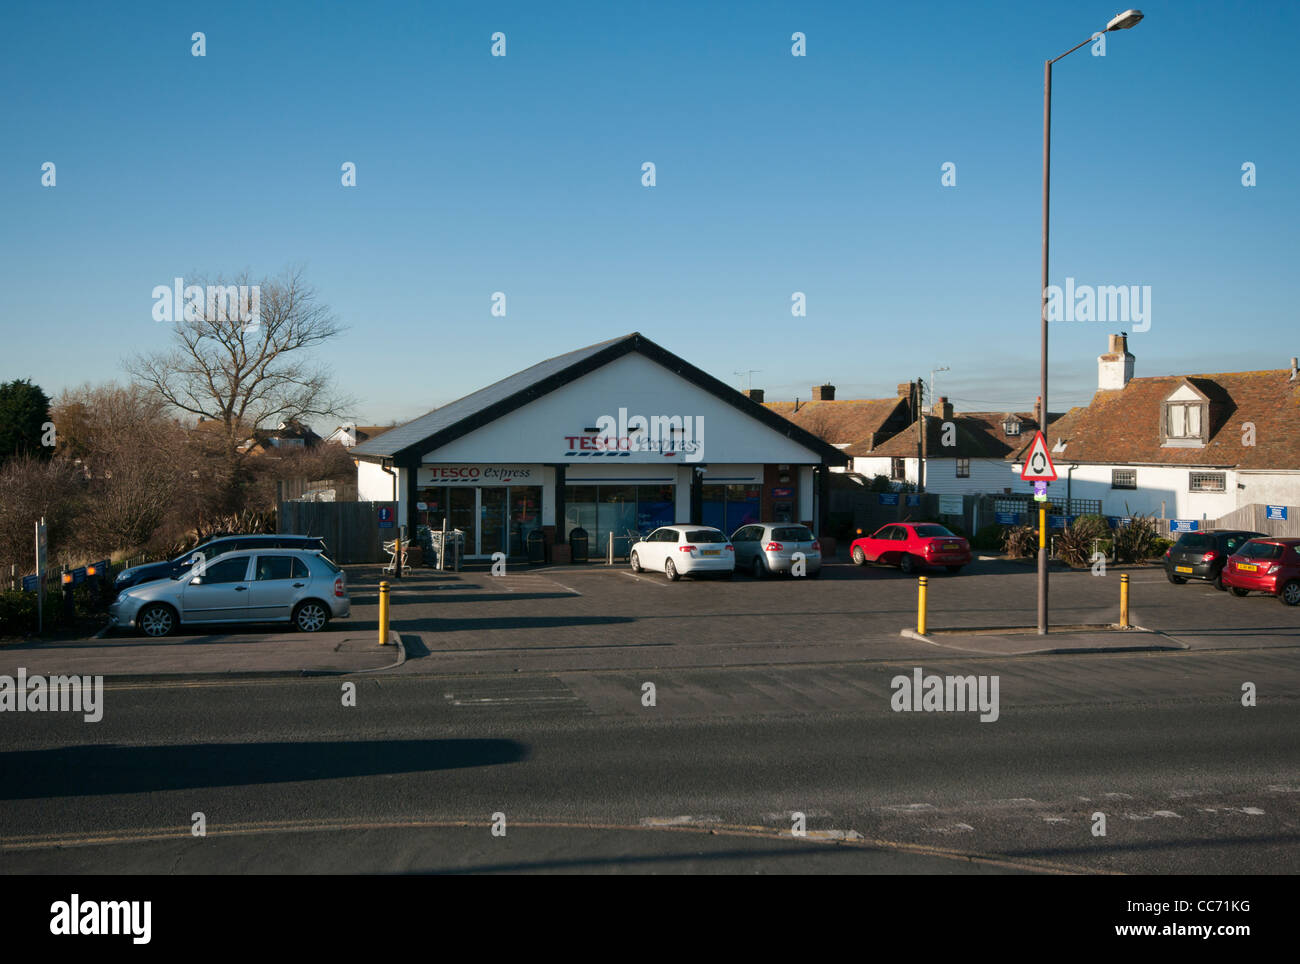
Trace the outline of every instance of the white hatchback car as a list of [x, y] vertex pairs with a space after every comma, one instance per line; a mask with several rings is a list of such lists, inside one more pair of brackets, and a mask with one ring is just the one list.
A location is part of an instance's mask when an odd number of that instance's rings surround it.
[[735, 560], [734, 548], [723, 532], [713, 527], [697, 525], [672, 525], [656, 529], [632, 547], [628, 560], [633, 572], [649, 571], [663, 572], [670, 581], [675, 581], [682, 575], [712, 572], [730, 579], [734, 572]]
[[167, 636], [183, 624], [288, 622], [303, 633], [323, 630], [331, 618], [347, 617], [351, 611], [344, 572], [324, 555], [312, 551], [268, 548], [264, 550], [230, 552], [202, 562], [179, 576], [146, 583], [122, 591], [109, 607], [110, 625], [115, 628], [133, 628], [150, 637]]

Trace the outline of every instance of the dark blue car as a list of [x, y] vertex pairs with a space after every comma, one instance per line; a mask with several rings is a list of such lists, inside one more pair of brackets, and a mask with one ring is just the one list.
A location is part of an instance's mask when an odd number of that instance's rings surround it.
[[168, 578], [175, 579], [192, 567], [201, 553], [204, 559], [210, 559], [227, 552], [238, 550], [276, 548], [281, 549], [301, 549], [323, 553], [326, 549], [323, 538], [289, 535], [247, 534], [219, 537], [205, 542], [173, 559], [124, 569], [115, 579], [114, 590], [119, 592], [141, 584]]

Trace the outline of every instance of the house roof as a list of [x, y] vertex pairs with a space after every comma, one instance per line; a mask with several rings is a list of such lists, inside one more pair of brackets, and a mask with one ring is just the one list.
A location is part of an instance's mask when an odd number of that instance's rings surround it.
[[[932, 414], [926, 417], [926, 459], [962, 458], [1010, 459], [1030, 441], [1037, 429], [1037, 422], [1032, 413], [971, 412], [954, 414], [949, 420]], [[849, 453], [884, 457], [917, 457], [918, 429], [915, 423], [869, 452], [855, 453], [851, 448]], [[1021, 422], [1020, 435], [1007, 438], [1001, 425], [1009, 414], [1014, 414]], [[950, 421], [954, 424], [953, 445], [943, 446], [944, 423]]]
[[[1289, 369], [1199, 375], [1134, 378], [1122, 389], [1098, 391], [1089, 406], [1068, 426], [1067, 445], [1061, 456], [1073, 461], [1102, 463], [1194, 465], [1254, 469], [1300, 469], [1300, 381], [1291, 381]], [[1165, 400], [1186, 382], [1209, 399], [1208, 444], [1199, 448], [1162, 446], [1161, 427]], [[1243, 445], [1246, 422], [1254, 425], [1254, 445]]]
[[794, 402], [768, 402], [765, 407], [807, 430], [833, 445], [848, 446], [865, 445], [869, 448], [871, 443], [902, 429], [908, 422], [906, 413], [907, 399], [896, 397], [885, 399], [854, 399], [800, 402], [796, 411]]
[[543, 361], [397, 427], [352, 448], [352, 456], [371, 462], [390, 460], [399, 465], [416, 466], [423, 455], [516, 410], [629, 353], [637, 352], [768, 426], [785, 437], [821, 455], [830, 464], [842, 465], [847, 461], [838, 449], [646, 338], [639, 331], [582, 348]]

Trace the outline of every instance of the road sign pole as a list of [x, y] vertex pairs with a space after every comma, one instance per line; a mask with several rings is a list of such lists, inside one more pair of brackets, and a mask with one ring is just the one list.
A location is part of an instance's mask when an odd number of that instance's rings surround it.
[[1037, 575], [1038, 590], [1037, 599], [1037, 629], [1038, 635], [1046, 635], [1047, 631], [1048, 607], [1048, 588], [1047, 569], [1048, 555], [1046, 535], [1046, 506], [1040, 503], [1039, 516], [1039, 539]]
[[[1039, 635], [1047, 634], [1048, 608], [1048, 551], [1046, 509], [1046, 485], [1058, 478], [1044, 435], [1040, 428], [1025, 455], [1021, 479], [1035, 483], [1035, 498], [1039, 503], [1039, 538], [1037, 574], [1037, 630]], [[1039, 413], [1040, 420], [1046, 422], [1046, 410], [1044, 406]]]

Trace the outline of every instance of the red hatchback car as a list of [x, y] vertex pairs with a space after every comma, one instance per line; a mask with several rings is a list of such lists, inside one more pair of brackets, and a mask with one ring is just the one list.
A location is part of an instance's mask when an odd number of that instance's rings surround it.
[[1245, 543], [1226, 561], [1221, 580], [1236, 596], [1245, 596], [1252, 591], [1265, 592], [1278, 597], [1285, 605], [1300, 605], [1300, 538], [1259, 537]]
[[851, 558], [856, 565], [863, 566], [873, 562], [888, 565], [897, 565], [903, 573], [909, 574], [924, 566], [945, 566], [950, 573], [956, 573], [972, 559], [969, 543], [937, 523], [907, 523], [887, 524], [871, 535], [853, 540], [850, 549]]

